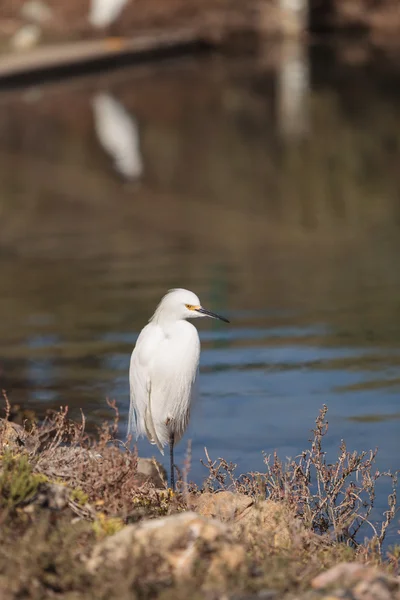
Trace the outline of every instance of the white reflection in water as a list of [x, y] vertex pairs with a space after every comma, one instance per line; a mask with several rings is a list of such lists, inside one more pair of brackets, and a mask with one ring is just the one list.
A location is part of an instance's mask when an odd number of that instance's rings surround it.
[[90, 10], [88, 19], [92, 26], [98, 28], [106, 27], [116, 20], [124, 7], [127, 4], [128, 0], [91, 0]]
[[278, 82], [278, 113], [280, 130], [284, 137], [291, 139], [301, 137], [309, 131], [309, 104], [310, 80], [308, 59], [306, 49], [303, 43], [294, 40], [282, 46], [282, 53], [281, 64], [278, 70], [277, 78]]
[[100, 143], [107, 153], [112, 156], [116, 170], [124, 177], [130, 179], [134, 179], [140, 177], [143, 171], [143, 163], [140, 151], [140, 141], [137, 123], [135, 118], [127, 112], [123, 106], [112, 96], [106, 93], [97, 93], [92, 102], [94, 114], [95, 130]]

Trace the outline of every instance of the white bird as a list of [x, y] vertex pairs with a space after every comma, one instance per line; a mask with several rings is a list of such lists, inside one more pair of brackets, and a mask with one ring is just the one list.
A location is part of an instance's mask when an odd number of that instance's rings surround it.
[[130, 404], [128, 430], [128, 436], [133, 435], [137, 438], [146, 435], [150, 442], [156, 445], [163, 455], [165, 446], [169, 444], [170, 450], [171, 488], [174, 489], [174, 463], [173, 456], [174, 446], [182, 437], [188, 424], [191, 405], [195, 392], [200, 353], [200, 342], [197, 330], [187, 319], [209, 316], [230, 323], [227, 319], [202, 308], [199, 299], [193, 292], [183, 289], [172, 289], [163, 297], [154, 314], [140, 333], [131, 357], [129, 374], [130, 384]]
[[128, 0], [91, 0], [91, 5], [89, 15], [89, 21], [92, 26], [98, 28], [104, 28], [108, 26], [117, 19], [125, 5], [127, 4]]

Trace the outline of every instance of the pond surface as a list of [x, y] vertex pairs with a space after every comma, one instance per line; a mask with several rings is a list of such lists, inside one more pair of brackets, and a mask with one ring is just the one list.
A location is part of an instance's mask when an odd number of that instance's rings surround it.
[[[366, 48], [289, 49], [286, 53], [262, 49], [254, 56], [184, 58], [0, 94], [0, 383], [13, 402], [40, 412], [67, 404], [73, 417], [83, 408], [90, 428], [110, 415], [105, 398], [116, 398], [121, 414], [121, 438], [125, 435], [129, 400], [128, 373], [130, 354], [138, 334], [167, 288], [184, 286], [197, 292], [206, 307], [229, 317], [231, 326], [209, 320], [198, 323], [202, 340], [201, 395], [184, 440], [177, 448], [177, 464], [182, 464], [188, 439], [192, 440], [192, 479], [199, 481], [207, 474], [200, 462], [206, 445], [210, 455], [238, 463], [240, 471], [263, 469], [262, 451], [292, 458], [307, 446], [315, 417], [323, 404], [328, 404], [329, 432], [325, 446], [332, 458], [343, 437], [351, 449], [379, 448], [378, 469], [399, 469], [400, 441], [400, 72], [393, 57], [369, 56]], [[151, 456], [155, 449], [141, 440], [138, 451]], [[377, 504], [382, 508], [389, 490], [381, 489]]]

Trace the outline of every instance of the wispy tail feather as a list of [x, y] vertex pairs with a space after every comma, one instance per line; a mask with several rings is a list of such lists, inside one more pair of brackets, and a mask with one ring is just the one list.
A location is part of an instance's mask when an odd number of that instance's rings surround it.
[[127, 433], [127, 437], [132, 436], [132, 440], [133, 439], [137, 440], [139, 436], [139, 430], [137, 420], [137, 415], [132, 401], [130, 402], [129, 413]]
[[152, 415], [151, 406], [151, 385], [149, 388], [149, 392], [148, 396], [149, 400], [145, 412], [145, 424], [147, 435], [151, 443], [156, 444], [161, 454], [164, 455], [164, 450], [162, 445], [157, 435]]

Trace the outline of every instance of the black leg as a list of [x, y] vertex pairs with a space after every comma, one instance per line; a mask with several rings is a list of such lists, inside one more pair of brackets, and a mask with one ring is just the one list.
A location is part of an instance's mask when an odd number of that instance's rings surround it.
[[175, 486], [174, 465], [174, 434], [172, 433], [171, 432], [169, 441], [170, 451], [170, 482], [171, 488], [174, 492], [175, 490]]

